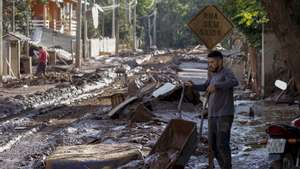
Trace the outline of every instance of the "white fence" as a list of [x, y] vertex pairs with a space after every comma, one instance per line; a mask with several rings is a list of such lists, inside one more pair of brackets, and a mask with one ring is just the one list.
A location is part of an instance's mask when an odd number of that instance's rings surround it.
[[116, 41], [115, 39], [105, 38], [103, 39], [90, 39], [90, 52], [91, 56], [99, 56], [101, 52], [114, 54], [115, 52], [115, 45]]
[[49, 28], [49, 24], [50, 26], [49, 21], [50, 20], [32, 20], [31, 23], [32, 21], [32, 26], [36, 28], [37, 27], [44, 27]]

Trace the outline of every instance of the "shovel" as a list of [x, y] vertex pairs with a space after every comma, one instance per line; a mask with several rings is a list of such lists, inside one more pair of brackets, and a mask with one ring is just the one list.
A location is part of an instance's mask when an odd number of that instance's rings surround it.
[[206, 109], [208, 102], [209, 95], [205, 93], [204, 95], [208, 95], [206, 97], [205, 103], [203, 105], [201, 113], [201, 119], [199, 133], [200, 139], [202, 137], [203, 127], [204, 117], [204, 113]]
[[[203, 104], [203, 109], [201, 115], [201, 120], [200, 129], [199, 134], [200, 132], [200, 139], [202, 136], [202, 132], [204, 117], [204, 110], [205, 110], [208, 103], [209, 97], [209, 93], [205, 93], [206, 97], [206, 100], [204, 106]], [[214, 158], [211, 147], [212, 146], [208, 145], [208, 169], [213, 169], [214, 167], [213, 158], [214, 160]]]
[[184, 98], [185, 92], [185, 86], [183, 82], [181, 82], [182, 91], [181, 94], [178, 106], [177, 107], [179, 115], [179, 119], [182, 119], [182, 103]]

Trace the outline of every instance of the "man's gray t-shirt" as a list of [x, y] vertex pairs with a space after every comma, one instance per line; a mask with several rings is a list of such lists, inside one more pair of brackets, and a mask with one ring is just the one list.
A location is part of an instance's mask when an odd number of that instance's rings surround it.
[[215, 86], [216, 90], [214, 93], [210, 93], [209, 95], [208, 106], [208, 116], [211, 117], [234, 116], [234, 103], [233, 92], [233, 88], [239, 84], [238, 81], [232, 72], [232, 71], [226, 68], [222, 68], [222, 70], [216, 73], [213, 73], [211, 77], [204, 83], [206, 84], [196, 85], [194, 86], [196, 90], [203, 91], [205, 91], [210, 84]]

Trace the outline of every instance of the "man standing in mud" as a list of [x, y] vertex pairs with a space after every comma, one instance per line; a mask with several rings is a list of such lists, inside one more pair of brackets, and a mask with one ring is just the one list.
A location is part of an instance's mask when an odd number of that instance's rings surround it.
[[239, 84], [238, 81], [234, 75], [231, 70], [223, 67], [223, 54], [218, 51], [213, 51], [208, 54], [208, 69], [210, 73], [208, 80], [203, 84], [199, 85], [195, 85], [191, 82], [187, 82], [186, 85], [190, 86], [191, 84], [197, 91], [205, 91], [209, 94], [208, 101], [208, 139], [209, 145], [214, 156], [217, 160], [221, 168], [222, 169], [231, 169], [232, 167], [231, 159], [230, 138], [231, 128], [234, 116], [234, 107], [233, 88]]
[[39, 48], [39, 56], [38, 60], [39, 62], [36, 73], [37, 76], [41, 74], [44, 76], [46, 75], [46, 69], [48, 57], [48, 54], [46, 50], [41, 46]]

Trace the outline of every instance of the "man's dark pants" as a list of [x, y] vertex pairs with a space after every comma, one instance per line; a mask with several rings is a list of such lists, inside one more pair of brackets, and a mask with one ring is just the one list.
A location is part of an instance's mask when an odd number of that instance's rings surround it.
[[45, 75], [46, 73], [46, 69], [47, 65], [43, 63], [39, 63], [37, 69], [36, 75], [40, 75], [41, 74]]
[[209, 117], [208, 122], [208, 141], [214, 156], [217, 160], [221, 168], [222, 169], [230, 169], [232, 168], [231, 159], [230, 138], [232, 122], [233, 122], [233, 116], [224, 116], [222, 117]]

